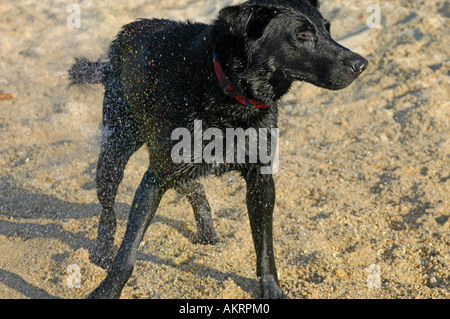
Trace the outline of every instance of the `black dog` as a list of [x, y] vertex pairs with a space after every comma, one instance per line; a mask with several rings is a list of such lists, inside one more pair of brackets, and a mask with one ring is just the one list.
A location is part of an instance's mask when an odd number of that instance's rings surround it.
[[[103, 138], [97, 173], [98, 197], [103, 208], [98, 229], [97, 249], [91, 260], [109, 269], [106, 279], [90, 294], [91, 298], [117, 298], [132, 273], [139, 244], [165, 192], [172, 187], [187, 197], [193, 208], [198, 230], [196, 243], [213, 244], [218, 241], [212, 222], [210, 209], [203, 187], [194, 179], [209, 174], [219, 175], [234, 170], [239, 171], [247, 183], [246, 201], [257, 258], [257, 275], [260, 281], [262, 298], [283, 298], [277, 275], [272, 245], [272, 216], [275, 199], [275, 188], [272, 174], [262, 174], [263, 162], [249, 160], [250, 153], [246, 150], [244, 162], [193, 160], [188, 147], [177, 153], [185, 160], [178, 162], [173, 160], [173, 150], [178, 141], [172, 139], [172, 133], [178, 128], [186, 128], [193, 134], [195, 121], [201, 121], [203, 130], [213, 128], [225, 134], [227, 128], [257, 129], [277, 127], [277, 101], [287, 92], [294, 81], [299, 80], [332, 90], [344, 89], [364, 71], [368, 63], [365, 59], [336, 43], [330, 36], [330, 23], [319, 14], [317, 1], [295, 0], [254, 0], [236, 6], [224, 7], [212, 25], [197, 23], [180, 23], [167, 20], [141, 20], [125, 25], [111, 45], [108, 62], [89, 62], [79, 58], [70, 71], [73, 82], [103, 83], [105, 87], [103, 111]], [[116, 219], [113, 208], [116, 192], [128, 160], [144, 143], [148, 145], [150, 165], [135, 195], [123, 241], [114, 259], [113, 247]], [[266, 142], [269, 153], [273, 148], [274, 136], [270, 135]]]

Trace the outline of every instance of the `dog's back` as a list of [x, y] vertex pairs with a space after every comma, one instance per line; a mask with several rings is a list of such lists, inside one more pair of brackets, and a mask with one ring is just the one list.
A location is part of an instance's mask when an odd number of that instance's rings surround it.
[[[110, 73], [112, 79], [118, 79], [131, 110], [140, 124], [142, 130], [151, 130], [155, 119], [170, 118], [167, 133], [175, 128], [170, 123], [185, 127], [186, 123], [178, 122], [173, 118], [186, 118], [186, 114], [192, 114], [199, 107], [194, 103], [186, 104], [187, 100], [194, 102], [190, 95], [197, 95], [194, 91], [206, 85], [207, 80], [197, 76], [200, 67], [204, 67], [207, 62], [202, 60], [199, 48], [204, 47], [204, 37], [209, 31], [209, 26], [201, 23], [179, 22], [157, 19], [141, 19], [124, 26], [121, 31], [111, 45], [109, 54], [111, 68]], [[108, 81], [104, 81], [105, 86], [110, 85]]]
[[[185, 30], [187, 25], [169, 20], [157, 19], [140, 19], [124, 26], [110, 46], [109, 56], [112, 68], [123, 74], [122, 79], [134, 72], [147, 67], [156, 68], [167, 61], [183, 48], [189, 45], [190, 38], [185, 35], [193, 33]], [[153, 74], [157, 73], [159, 69], [154, 69]]]
[[[192, 83], [192, 87], [198, 87], [194, 83], [196, 79], [190, 77], [189, 69], [194, 64], [199, 65], [197, 54], [192, 49], [200, 45], [205, 41], [209, 26], [205, 24], [188, 22], [184, 23], [163, 19], [140, 19], [124, 26], [110, 45], [109, 54], [109, 62], [90, 62], [83, 58], [77, 58], [69, 72], [72, 84], [85, 83], [103, 83], [107, 89], [110, 85], [123, 87], [123, 94], [129, 102], [131, 108], [141, 113], [143, 104], [152, 104], [156, 101], [161, 101], [160, 97], [165, 96], [164, 100], [169, 100], [170, 104], [180, 104], [179, 99], [186, 96], [186, 83]], [[173, 91], [178, 91], [179, 95], [172, 92], [165, 92], [165, 88], [169, 88]]]

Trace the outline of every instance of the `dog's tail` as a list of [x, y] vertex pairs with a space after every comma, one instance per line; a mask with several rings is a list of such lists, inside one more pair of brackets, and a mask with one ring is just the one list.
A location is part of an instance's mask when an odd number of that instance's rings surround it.
[[75, 62], [69, 71], [69, 76], [71, 81], [71, 85], [75, 84], [84, 83], [89, 83], [93, 84], [102, 83], [104, 73], [109, 66], [109, 62], [91, 62], [84, 58], [75, 58]]

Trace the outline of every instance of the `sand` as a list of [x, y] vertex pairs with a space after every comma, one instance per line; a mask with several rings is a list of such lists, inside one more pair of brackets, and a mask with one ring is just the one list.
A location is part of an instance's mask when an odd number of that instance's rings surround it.
[[[332, 35], [342, 43], [371, 61], [362, 77], [345, 90], [333, 92], [303, 83], [296, 84], [280, 103], [280, 165], [275, 177], [277, 192], [274, 227], [276, 259], [281, 286], [288, 298], [450, 298], [450, 187], [449, 18], [449, 1], [415, 1], [397, 0], [380, 2], [381, 28], [367, 28], [369, 1], [322, 1], [322, 13], [332, 21]], [[14, 95], [0, 102], [0, 298], [84, 298], [105, 277], [105, 271], [89, 262], [88, 255], [94, 244], [100, 207], [96, 197], [94, 179], [100, 139], [103, 87], [94, 84], [68, 88], [67, 71], [77, 55], [93, 60], [104, 58], [109, 44], [122, 25], [140, 17], [161, 17], [180, 20], [211, 21], [223, 5], [240, 1], [167, 0], [73, 1], [81, 7], [81, 28], [68, 28], [67, 1], [21, 1], [3, 1], [0, 7], [0, 92]], [[220, 242], [214, 246], [193, 245], [190, 240], [195, 232], [195, 223], [189, 203], [173, 191], [167, 192], [141, 244], [135, 269], [123, 291], [122, 298], [256, 298], [260, 294], [255, 272], [255, 257], [245, 205], [245, 184], [235, 173], [203, 179]], [[136, 188], [147, 166], [147, 156], [143, 148], [132, 157], [117, 196], [118, 232], [115, 243], [119, 245], [126, 227], [128, 210]]]

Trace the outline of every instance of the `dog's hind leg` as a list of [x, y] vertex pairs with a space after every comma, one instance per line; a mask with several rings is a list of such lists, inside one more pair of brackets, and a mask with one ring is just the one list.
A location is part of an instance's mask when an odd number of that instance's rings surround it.
[[175, 188], [179, 193], [186, 197], [192, 206], [197, 226], [197, 235], [191, 240], [195, 243], [202, 244], [215, 244], [219, 241], [215, 231], [211, 215], [211, 210], [205, 194], [204, 188], [202, 184], [192, 180], [189, 181], [181, 182], [176, 185]]
[[96, 181], [97, 181], [97, 190], [98, 198], [102, 206], [102, 212], [99, 220], [97, 240], [97, 245], [94, 252], [91, 256], [91, 261], [104, 268], [108, 267], [114, 257], [114, 239], [116, 227], [116, 216], [114, 210], [114, 205], [118, 187], [122, 180], [126, 164], [133, 153], [141, 146], [135, 142], [131, 143], [119, 133], [115, 132], [109, 132], [107, 127], [105, 127], [103, 135], [102, 147], [98, 162]]
[[127, 106], [122, 96], [117, 79], [108, 82], [105, 88], [105, 96], [103, 104], [103, 129], [101, 149], [97, 167], [97, 174], [96, 178], [98, 198], [102, 206], [102, 212], [99, 220], [97, 241], [95, 249], [91, 257], [91, 261], [99, 266], [105, 268], [109, 267], [114, 256], [114, 239], [116, 227], [116, 216], [113, 208], [118, 187], [122, 180], [125, 167], [129, 159], [136, 150], [143, 144], [137, 130], [133, 129], [133, 123], [127, 111]]
[[162, 196], [165, 192], [165, 188], [160, 186], [150, 168], [145, 174], [137, 190], [132, 204], [127, 227], [122, 243], [105, 279], [89, 296], [89, 298], [119, 298], [122, 290], [132, 273], [137, 255], [138, 248], [146, 230], [150, 223], [158, 206]]
[[133, 153], [142, 145], [133, 139], [125, 137], [122, 132], [111, 130], [105, 125], [102, 140], [102, 146], [98, 162], [96, 181], [98, 198], [102, 206], [102, 212], [99, 220], [97, 240], [95, 251], [91, 256], [91, 261], [99, 266], [105, 268], [109, 267], [114, 256], [114, 239], [116, 227], [116, 216], [114, 210], [114, 205], [118, 187], [122, 180], [126, 164]]

